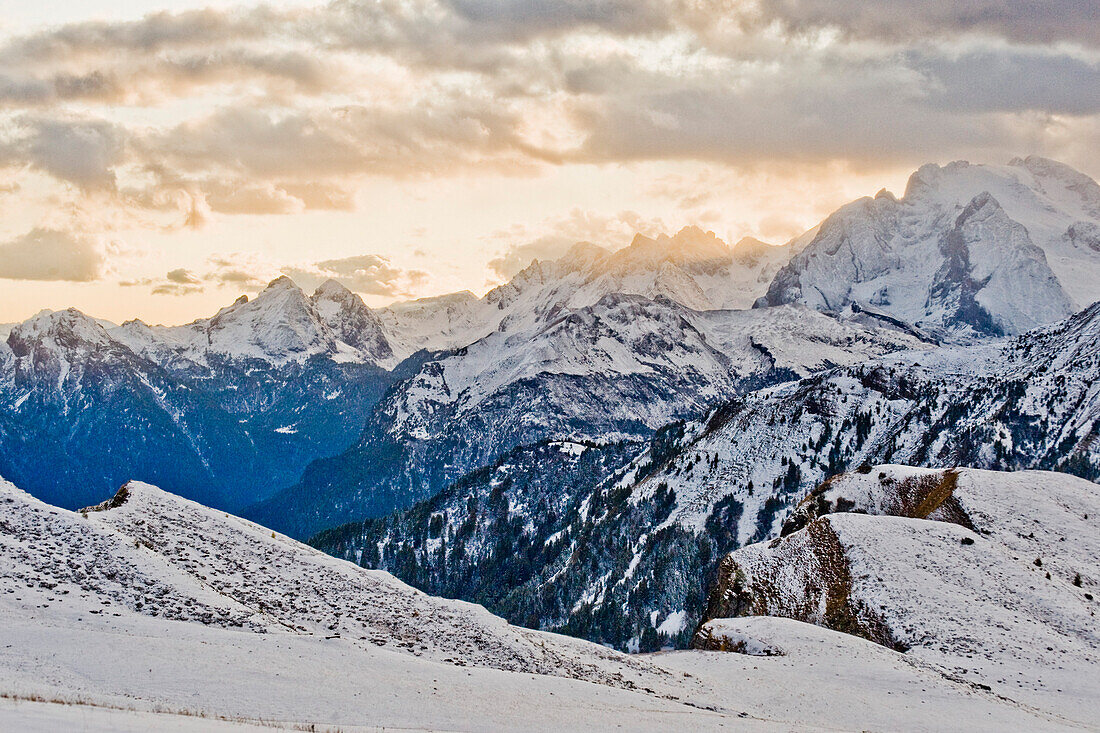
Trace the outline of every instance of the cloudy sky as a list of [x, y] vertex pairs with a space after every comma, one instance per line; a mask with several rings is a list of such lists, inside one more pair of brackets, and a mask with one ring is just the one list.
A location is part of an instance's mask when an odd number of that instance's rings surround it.
[[1043, 154], [1100, 176], [1100, 3], [1091, 0], [349, 0], [236, 4], [214, 0], [0, 0], [0, 321], [20, 320], [43, 308], [77, 307], [104, 318], [176, 323], [204, 315], [283, 272], [307, 288], [336, 276], [374, 304], [468, 288], [480, 294], [536, 257], [552, 257], [576, 240], [621, 246], [637, 231], [652, 234], [694, 223], [732, 240], [750, 234], [780, 244], [849, 199], [903, 186], [908, 173], [924, 162], [1005, 162], [1014, 155]]

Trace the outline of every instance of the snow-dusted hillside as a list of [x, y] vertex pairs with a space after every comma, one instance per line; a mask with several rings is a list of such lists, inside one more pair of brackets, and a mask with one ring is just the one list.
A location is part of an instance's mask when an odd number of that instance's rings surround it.
[[553, 321], [562, 313], [595, 305], [608, 295], [640, 295], [650, 299], [663, 297], [694, 311], [746, 309], [765, 292], [774, 274], [788, 261], [798, 245], [773, 246], [747, 237], [730, 247], [715, 236], [696, 227], [686, 227], [673, 236], [661, 235], [653, 239], [638, 234], [629, 246], [613, 252], [591, 243], [578, 243], [565, 256], [553, 261], [535, 261], [509, 281], [479, 299], [467, 291], [400, 304], [378, 311], [388, 337], [400, 357], [420, 349], [439, 350], [463, 347], [499, 330], [512, 336]]
[[[542, 625], [626, 648], [652, 648], [668, 641], [687, 642], [702, 612], [710, 571], [729, 550], [778, 534], [789, 509], [826, 477], [863, 464], [891, 461], [919, 465], [959, 465], [1003, 469], [1043, 468], [1100, 479], [1100, 303], [1064, 322], [999, 342], [888, 355], [858, 365], [841, 367], [735, 398], [698, 420], [668, 426], [655, 434], [644, 450], [586, 444], [584, 466], [606, 465], [584, 481], [562, 480], [567, 496], [542, 504], [547, 492], [540, 475], [554, 475], [569, 458], [549, 449], [539, 456], [509, 455], [489, 473], [473, 474], [431, 501], [389, 519], [344, 528], [315, 538], [318, 545], [337, 554], [391, 570], [426, 587], [476, 599], [516, 621], [538, 616]], [[504, 586], [483, 583], [497, 571], [509, 581]], [[376, 543], [377, 551], [356, 555], [365, 542]]]
[[[1100, 634], [1097, 630], [1100, 541], [1100, 486], [1065, 474], [1034, 471], [1006, 473], [968, 469], [932, 470], [887, 465], [830, 479], [800, 505], [783, 538], [738, 549], [723, 561], [707, 612], [709, 618], [754, 615], [784, 616], [855, 634], [899, 650], [1007, 698], [1084, 722], [1092, 720], [1100, 687]], [[702, 627], [696, 643], [719, 647], [725, 637], [720, 620]]]
[[427, 597], [381, 572], [365, 570], [321, 554], [270, 531], [138, 483], [128, 484], [110, 500], [81, 514], [49, 506], [0, 481], [0, 728], [26, 730], [77, 728], [85, 730], [240, 730], [259, 727], [356, 730], [360, 726], [412, 729], [512, 730], [613, 729], [775, 730], [864, 727], [927, 730], [967, 717], [975, 730], [1062, 730], [1062, 717], [1008, 703], [864, 641], [809, 626], [774, 620], [747, 624], [751, 634], [781, 637], [785, 657], [756, 657], [705, 651], [631, 658], [580, 640], [510, 626], [475, 605]]
[[787, 306], [761, 310], [696, 312], [664, 297], [653, 300], [640, 295], [607, 295], [589, 307], [556, 311], [548, 321], [534, 321], [524, 329], [497, 331], [465, 348], [426, 363], [377, 406], [359, 443], [344, 455], [309, 467], [301, 483], [248, 514], [256, 520], [300, 537], [354, 519], [383, 515], [433, 494], [471, 470], [489, 464], [514, 447], [553, 438], [607, 441], [644, 438], [672, 420], [691, 418], [745, 390], [810, 374], [835, 365], [856, 363], [890, 351], [927, 346], [904, 332], [877, 326], [845, 323], [802, 307]]
[[901, 200], [884, 191], [845, 206], [823, 222], [812, 242], [778, 273], [758, 306], [798, 302], [823, 311], [840, 312], [850, 309], [884, 314], [912, 325], [937, 338], [953, 341], [998, 334], [1016, 334], [1060, 319], [1100, 298], [1100, 187], [1088, 177], [1054, 161], [1029, 156], [1002, 167], [955, 162], [946, 166], [926, 165], [913, 174]]

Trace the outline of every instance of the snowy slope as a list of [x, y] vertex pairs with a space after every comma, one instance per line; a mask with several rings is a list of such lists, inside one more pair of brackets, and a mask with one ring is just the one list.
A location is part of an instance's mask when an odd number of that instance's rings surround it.
[[[377, 726], [423, 729], [504, 730], [616, 729], [665, 730], [670, 728], [776, 730], [850, 727], [855, 711], [865, 726], [923, 731], [962, 716], [973, 716], [975, 730], [1062, 730], [1057, 717], [1021, 708], [905, 661], [900, 655], [814, 627], [754, 625], [752, 634], [783, 633], [786, 656], [770, 659], [704, 652], [628, 657], [582, 641], [510, 626], [476, 606], [428, 597], [380, 572], [366, 571], [321, 554], [267, 530], [138, 483], [130, 483], [111, 500], [82, 514], [55, 509], [0, 481], [0, 727], [27, 730], [77, 726], [87, 730], [163, 729], [192, 730], [251, 729], [252, 724], [291, 728]], [[858, 688], [859, 708], [841, 704], [837, 691]], [[838, 654], [855, 662], [846, 673], [834, 663]]]
[[926, 165], [913, 174], [901, 200], [884, 191], [845, 206], [823, 222], [812, 242], [778, 273], [758, 306], [798, 302], [823, 311], [840, 312], [850, 308], [889, 315], [948, 342], [992, 335], [1015, 334], [1060, 319], [1100, 298], [1100, 186], [1087, 177], [1055, 161], [1031, 157], [1001, 167], [957, 162], [946, 166]]
[[387, 337], [395, 352], [403, 358], [423, 349], [431, 351], [461, 347], [492, 331], [496, 324], [485, 318], [484, 307], [480, 300], [469, 291], [462, 292], [398, 303], [377, 311]]
[[[1100, 690], [1100, 638], [1096, 623], [1098, 583], [1100, 489], [1093, 483], [1062, 474], [1035, 471], [1004, 473], [966, 469], [941, 471], [877, 465], [865, 473], [845, 474], [826, 483], [800, 506], [804, 526], [778, 540], [744, 547], [723, 560], [719, 582], [708, 608], [707, 616], [780, 615], [863, 636], [935, 665], [952, 675], [990, 688], [998, 695], [1087, 723]], [[704, 626], [699, 643], [711, 643], [712, 630]]]
[[[466, 347], [461, 353], [426, 366], [401, 394], [393, 429], [424, 439], [438, 432], [459, 413], [476, 409], [497, 392], [514, 383], [552, 375], [567, 375], [578, 378], [641, 375], [664, 388], [676, 407], [658, 401], [642, 404], [625, 400], [603, 400], [607, 410], [621, 410], [653, 429], [697, 410], [719, 398], [732, 395], [740, 382], [779, 370], [791, 376], [805, 376], [828, 366], [856, 363], [885, 352], [922, 345], [907, 335], [883, 329], [869, 330], [847, 325], [805, 309], [788, 307], [758, 311], [693, 311], [667, 299], [608, 295], [590, 307], [561, 311], [553, 321], [513, 333], [498, 331]], [[558, 408], [558, 413], [599, 408], [583, 404], [581, 394]], [[597, 437], [581, 434], [571, 437]]]
[[[843, 467], [886, 458], [912, 464], [951, 463], [1013, 467], [1069, 467], [1091, 476], [1100, 473], [1100, 447], [1094, 437], [1100, 425], [1100, 304], [1062, 322], [1012, 339], [967, 347], [942, 348], [923, 352], [902, 352], [754, 393], [720, 408], [712, 417], [687, 427], [681, 455], [650, 481], [666, 481], [676, 490], [684, 521], [701, 521], [712, 502], [734, 490], [747, 511], [762, 509], [775, 478], [798, 473], [790, 487], [815, 485]], [[676, 467], [699, 460], [707, 460], [707, 470], [684, 472]], [[741, 540], [749, 539], [754, 529], [742, 526]], [[748, 493], [749, 482], [765, 490]]]

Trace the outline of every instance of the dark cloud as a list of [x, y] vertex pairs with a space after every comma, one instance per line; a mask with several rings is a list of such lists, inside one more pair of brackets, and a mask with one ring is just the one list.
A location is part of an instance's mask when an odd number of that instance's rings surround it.
[[201, 282], [191, 271], [182, 268], [178, 268], [167, 273], [166, 277], [169, 282], [182, 285], [195, 285]]
[[1003, 150], [1010, 140], [1009, 134], [993, 116], [946, 112], [930, 100], [943, 91], [925, 74], [904, 64], [836, 55], [825, 55], [743, 72], [734, 85], [725, 77], [708, 77], [681, 84], [671, 78], [643, 85], [632, 85], [619, 66], [612, 67], [602, 84], [615, 91], [581, 101], [574, 111], [588, 135], [573, 159], [607, 161], [654, 159], [693, 159], [745, 166], [772, 161], [824, 161], [842, 159], [864, 163], [890, 163], [937, 159], [957, 155], [982, 155], [991, 150]]
[[54, 229], [36, 228], [5, 243], [0, 243], [0, 278], [23, 280], [84, 282], [96, 280], [103, 274], [104, 256], [91, 240], [76, 233]]
[[[527, 173], [564, 162], [601, 163], [662, 159], [695, 159], [745, 167], [782, 161], [904, 164], [955, 157], [1002, 158], [1065, 144], [1057, 125], [1073, 124], [1087, 139], [1073, 150], [1095, 150], [1096, 124], [1069, 123], [1100, 115], [1100, 66], [1092, 52], [1073, 45], [1100, 35], [1096, 2], [879, 0], [865, 3], [812, 0], [492, 0], [335, 0], [323, 6], [293, 10], [266, 8], [155, 14], [138, 21], [82, 23], [51, 29], [0, 44], [0, 104], [12, 112], [0, 126], [0, 166], [36, 169], [87, 191], [116, 191], [123, 206], [175, 213], [187, 226], [200, 226], [212, 212], [227, 214], [292, 214], [308, 209], [351, 209], [362, 176], [442, 176], [469, 170]], [[179, 122], [157, 126], [120, 122], [119, 108], [147, 108], [203, 94]], [[707, 205], [705, 193], [681, 200], [682, 208], [695, 210]], [[803, 34], [827, 27], [842, 33]]]
[[0, 165], [27, 165], [47, 173], [60, 180], [72, 183], [84, 189], [114, 189], [116, 178], [114, 169], [123, 159], [125, 148], [125, 132], [120, 127], [102, 120], [71, 119], [67, 117], [53, 118], [46, 116], [24, 116], [17, 119], [14, 125], [15, 133], [6, 140], [0, 139]]
[[1100, 44], [1100, 4], [1092, 0], [921, 0], [757, 0], [760, 16], [765, 22], [777, 20], [797, 30], [835, 27], [854, 37], [883, 39], [896, 42], [917, 38], [940, 38], [968, 33], [983, 34], [1025, 43], [1046, 44], [1064, 41], [1093, 45]]
[[447, 4], [463, 19], [471, 24], [470, 33], [480, 35], [491, 35], [512, 41], [582, 29], [596, 30], [616, 35], [624, 35], [654, 32], [671, 28], [673, 20], [673, 4], [644, 0], [448, 0]]
[[312, 290], [328, 279], [336, 279], [351, 290], [364, 294], [391, 297], [406, 297], [411, 295], [416, 287], [428, 280], [428, 274], [420, 270], [408, 270], [394, 266], [387, 258], [377, 255], [360, 255], [351, 257], [321, 261], [308, 268], [297, 267], [285, 268], [284, 273], [304, 289]]
[[149, 14], [140, 20], [121, 22], [93, 21], [69, 24], [12, 40], [0, 53], [0, 60], [9, 61], [26, 59], [45, 61], [62, 57], [71, 58], [97, 54], [109, 54], [121, 51], [137, 51], [145, 53], [196, 46], [260, 39], [268, 36], [273, 28], [290, 17], [261, 5], [253, 9], [230, 12], [207, 9], [174, 13], [166, 11]]
[[520, 165], [533, 158], [546, 158], [546, 154], [521, 140], [518, 130], [521, 122], [516, 115], [470, 92], [443, 93], [407, 107], [383, 109], [359, 106], [277, 113], [245, 107], [227, 107], [204, 119], [187, 122], [173, 129], [144, 138], [140, 143], [143, 155], [175, 169], [198, 172], [220, 168], [254, 178], [278, 179], [289, 176], [313, 183], [332, 177], [361, 175], [367, 173], [408, 176], [468, 165]]
[[70, 100], [116, 100], [120, 98], [122, 91], [117, 80], [107, 72], [98, 70], [80, 75], [61, 73], [50, 74], [46, 79], [23, 75], [0, 75], [0, 105], [15, 106], [36, 106]]
[[932, 89], [927, 104], [945, 111], [984, 112], [1017, 112], [1025, 110], [1035, 110], [1078, 116], [1100, 113], [1100, 63], [1047, 50], [992, 48], [972, 50], [959, 54], [947, 54], [926, 48], [909, 51], [904, 56], [905, 64], [927, 76]]

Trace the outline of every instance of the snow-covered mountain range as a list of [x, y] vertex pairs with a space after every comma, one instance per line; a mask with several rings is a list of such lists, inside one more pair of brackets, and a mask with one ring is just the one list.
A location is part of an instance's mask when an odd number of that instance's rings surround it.
[[243, 297], [211, 318], [178, 327], [151, 327], [137, 321], [106, 325], [77, 311], [44, 312], [12, 328], [0, 348], [0, 469], [40, 497], [74, 508], [133, 477], [154, 481], [217, 507], [238, 508], [295, 481], [309, 461], [339, 452], [355, 439], [370, 408], [397, 376], [383, 369], [394, 361], [376, 318], [359, 297], [330, 281], [310, 297], [282, 277], [250, 301]]
[[788, 511], [813, 487], [833, 474], [865, 464], [891, 462], [931, 466], [953, 465], [1008, 470], [1035, 468], [1068, 472], [1095, 481], [1100, 475], [1100, 312], [1100, 303], [1065, 321], [1005, 341], [893, 354], [736, 397], [698, 420], [668, 425], [645, 444], [551, 443], [518, 450], [402, 514], [327, 531], [311, 540], [316, 546], [369, 567], [385, 568], [427, 590], [477, 600], [514, 621], [537, 618], [542, 625], [624, 648], [654, 649], [667, 642], [686, 643], [700, 618], [714, 567], [723, 555], [743, 545], [777, 535]]
[[264, 528], [133, 481], [111, 499], [78, 513], [52, 507], [0, 480], [0, 727], [13, 730], [148, 730], [213, 731], [391, 728], [485, 730], [664, 730], [685, 726], [695, 730], [775, 730], [868, 727], [902, 729], [915, 713], [933, 728], [970, 716], [974, 730], [1063, 730], [1074, 724], [1079, 686], [1028, 708], [955, 679], [940, 668], [851, 636], [783, 619], [727, 620], [734, 629], [784, 651], [779, 657], [688, 650], [655, 656], [628, 656], [576, 639], [512, 626], [475, 605], [425, 596], [388, 575], [337, 560]]
[[244, 296], [211, 317], [177, 327], [149, 326], [139, 320], [129, 321], [111, 332], [112, 336], [135, 352], [167, 368], [177, 370], [226, 362], [258, 362], [277, 366], [318, 356], [326, 356], [336, 361], [368, 363], [390, 368], [396, 363], [379, 318], [363, 303], [362, 299], [334, 280], [323, 283], [310, 297], [285, 276], [272, 281], [253, 301]]
[[[0, 609], [0, 655], [0, 728], [11, 701], [35, 702], [42, 678], [83, 699], [188, 708], [174, 686], [144, 678], [149, 659], [202, 659], [195, 671], [174, 662], [164, 670], [201, 687], [217, 715], [311, 723], [358, 724], [356, 694], [403, 678], [410, 683], [376, 706], [375, 724], [494, 729], [515, 717], [475, 718], [486, 704], [544, 705], [549, 728], [576, 727], [578, 709], [600, 711], [583, 722], [598, 728], [725, 727], [899, 727], [895, 693], [921, 694], [919, 710], [942, 724], [977, 714], [991, 730], [1088, 725], [1100, 642], [1095, 632], [1096, 480], [1100, 478], [1100, 301], [1100, 185], [1059, 163], [1032, 157], [998, 167], [960, 163], [920, 168], [900, 199], [886, 192], [848, 205], [785, 246], [743, 240], [731, 247], [693, 226], [613, 251], [583, 242], [555, 261], [537, 262], [482, 297], [462, 292], [373, 310], [334, 280], [307, 294], [285, 276], [209, 317], [181, 326], [106, 323], [69, 308], [0, 329], [0, 471], [36, 498], [0, 481]], [[557, 631], [633, 652], [696, 644], [758, 657], [701, 652], [636, 658], [521, 626]], [[782, 703], [739, 681], [750, 667], [799, 700]], [[431, 717], [423, 696], [439, 680], [466, 697], [441, 701], [444, 717]], [[239, 679], [220, 692], [209, 682], [226, 676], [198, 650], [216, 648]], [[432, 593], [482, 603], [515, 626], [466, 603], [430, 598], [384, 572]], [[873, 698], [866, 718], [853, 714], [851, 689]], [[333, 683], [331, 697], [306, 699], [321, 676]], [[93, 504], [124, 483], [115, 498], [80, 513], [65, 510]], [[270, 530], [306, 537], [329, 557]], [[270, 688], [288, 691], [273, 708]], [[105, 662], [73, 652], [93, 648]]]
[[[739, 336], [721, 333], [725, 323], [706, 329], [720, 336], [717, 347], [709, 345], [681, 304], [734, 301], [744, 306], [761, 293], [769, 275], [787, 260], [786, 250], [746, 240], [732, 250], [711, 235], [689, 227], [674, 237], [637, 238], [631, 246], [614, 254], [593, 245], [580, 245], [559, 261], [533, 265], [481, 299], [459, 294], [373, 311], [343, 286], [329, 280], [310, 296], [283, 276], [250, 300], [245, 295], [213, 316], [181, 326], [151, 326], [136, 320], [116, 326], [74, 311], [45, 312], [11, 328], [0, 348], [0, 468], [39, 496], [73, 507], [131, 477], [147, 479], [216, 506], [240, 508], [294, 483], [311, 461], [341, 452], [359, 436], [374, 403], [393, 382], [412, 376], [407, 397], [396, 394], [392, 411], [419, 416], [445, 402], [460, 402], [468, 414], [540, 373], [543, 361], [554, 375], [583, 370], [591, 339], [610, 332], [607, 387], [571, 410], [576, 413], [599, 411], [618, 393], [633, 390], [661, 397], [645, 418], [630, 418], [629, 434], [648, 430], [730, 393], [733, 384], [763, 372], [783, 373], [787, 365], [768, 366], [772, 356], [740, 344], [742, 366], [734, 368], [723, 348]], [[807, 312], [802, 331], [821, 330], [814, 359], [824, 364], [905, 344], [905, 339], [876, 328], [870, 337], [858, 322], [844, 327]], [[547, 410], [524, 417], [515, 409], [511, 431], [465, 457], [447, 477], [453, 478], [530, 435]], [[420, 370], [423, 361], [442, 356], [447, 379], [463, 392], [456, 400], [430, 390], [432, 365]], [[28, 457], [54, 454], [59, 470], [46, 471]], [[398, 439], [424, 429], [402, 423], [394, 432]], [[647, 321], [623, 333], [634, 309]], [[330, 515], [332, 524], [357, 514], [360, 508]], [[573, 350], [556, 358], [550, 353], [571, 340]], [[680, 355], [660, 354], [661, 344], [679, 347]], [[695, 370], [686, 376], [671, 371], [683, 363]], [[669, 408], [680, 392], [686, 400], [677, 410]], [[564, 419], [538, 433], [567, 428]], [[695, 318], [702, 327], [716, 319], [709, 315]], [[489, 366], [499, 363], [505, 367], [491, 376]], [[394, 506], [394, 499], [381, 497], [381, 506]], [[417, 489], [406, 492], [411, 499], [424, 495]], [[449, 349], [438, 356], [422, 349]], [[533, 391], [560, 387], [549, 382]]]
[[[417, 304], [418, 323], [438, 327], [443, 340], [417, 340], [417, 345], [446, 346], [449, 338], [481, 336], [456, 352], [427, 362], [403, 388], [380, 403], [358, 443], [347, 455], [312, 466], [300, 483], [250, 514], [265, 523], [303, 516], [303, 522], [276, 525], [298, 535], [351, 514], [375, 515], [435, 492], [470, 469], [491, 463], [512, 447], [550, 438], [619, 440], [643, 437], [665, 422], [698, 414], [706, 405], [752, 388], [926, 342], [970, 342], [1024, 331], [1061, 320], [1100, 297], [1100, 250], [1087, 239], [1100, 223], [1100, 185], [1054, 161], [1032, 157], [998, 167], [959, 163], [926, 166], [914, 173], [901, 200], [885, 192], [846, 206], [806, 235], [779, 249], [744, 240], [731, 250], [711, 235], [690, 227], [663, 241], [640, 238], [613, 254], [584, 243], [553, 263], [536, 263], [483, 298], [448, 299], [443, 310]], [[776, 267], [779, 271], [756, 302], [757, 320], [740, 311], [715, 309], [716, 304], [745, 305]], [[806, 310], [776, 310], [798, 304], [831, 316], [831, 321], [813, 320]], [[785, 341], [783, 355], [773, 346], [777, 337]], [[308, 518], [319, 507], [332, 513]]]
[[1066, 165], [1031, 156], [999, 167], [956, 162], [946, 166], [926, 165], [913, 174], [901, 200], [886, 191], [845, 206], [824, 221], [812, 241], [778, 273], [758, 306], [798, 302], [829, 313], [855, 309], [899, 319], [940, 340], [957, 341], [990, 335], [1015, 334], [1058, 320], [1100, 299], [1100, 185]]
[[404, 357], [420, 349], [441, 350], [463, 347], [495, 332], [514, 334], [554, 321], [559, 313], [593, 306], [608, 295], [639, 295], [651, 300], [662, 297], [696, 311], [746, 309], [765, 292], [774, 275], [800, 246], [800, 241], [777, 247], [747, 237], [730, 247], [715, 236], [696, 227], [686, 227], [673, 236], [646, 237], [638, 234], [629, 246], [613, 252], [592, 243], [578, 243], [561, 258], [551, 261], [535, 261], [509, 281], [478, 298], [468, 291], [398, 304], [378, 312], [396, 352]]
[[663, 296], [606, 295], [592, 306], [554, 311], [553, 318], [519, 330], [499, 330], [468, 346], [427, 362], [376, 406], [358, 443], [341, 456], [315, 463], [307, 470], [301, 483], [248, 512], [249, 517], [300, 537], [356, 517], [379, 516], [429, 496], [471, 470], [489, 464], [514, 447], [553, 438], [608, 441], [644, 438], [672, 420], [690, 418], [743, 391], [806, 375], [834, 365], [856, 363], [889, 351], [927, 346], [907, 333], [871, 324], [844, 323], [805, 308], [788, 306], [763, 310], [695, 312]]
[[583, 242], [556, 261], [536, 262], [480, 299], [466, 292], [373, 310], [335, 281], [309, 295], [282, 277], [250, 300], [244, 297], [209, 318], [174, 327], [102, 324], [75, 311], [45, 313], [12, 328], [0, 351], [0, 469], [36, 494], [72, 508], [132, 477], [149, 480], [216, 506], [231, 508], [303, 538], [323, 528], [409, 506], [520, 447], [549, 440], [646, 442], [669, 421], [694, 419], [718, 404], [765, 387], [904, 350], [920, 354], [945, 341], [979, 341], [1055, 321], [1100, 295], [1096, 182], [1053, 161], [1030, 157], [1001, 167], [958, 163], [920, 168], [900, 200], [886, 193], [848, 205], [806, 234], [779, 248], [748, 239], [729, 247], [712, 234], [689, 226], [673, 236], [640, 237], [616, 252]]

